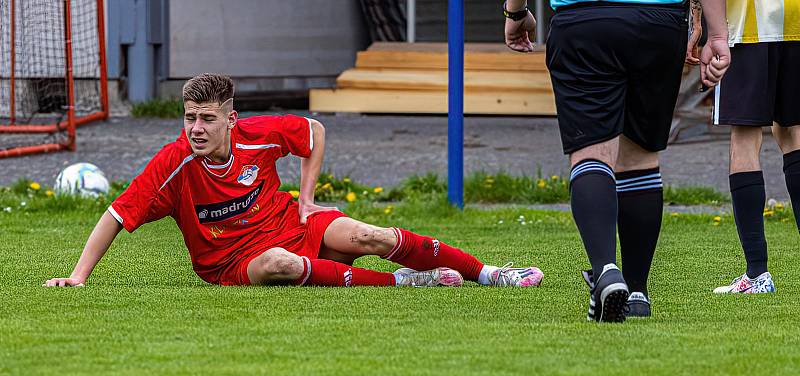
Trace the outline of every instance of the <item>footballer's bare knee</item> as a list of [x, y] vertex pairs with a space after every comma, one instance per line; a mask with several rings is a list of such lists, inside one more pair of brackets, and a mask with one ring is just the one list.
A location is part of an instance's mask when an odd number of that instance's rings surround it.
[[383, 228], [359, 222], [354, 226], [349, 235], [349, 241], [365, 252], [365, 253], [382, 256], [389, 252], [396, 242], [396, 236], [393, 230], [387, 228]]
[[624, 135], [620, 136], [619, 147], [619, 152], [617, 162], [614, 170], [618, 173], [628, 171], [651, 169], [659, 166], [659, 159], [658, 152], [653, 152], [645, 149]]
[[301, 276], [303, 272], [303, 262], [300, 257], [282, 248], [273, 248], [268, 250], [252, 260], [248, 266], [247, 272], [252, 284], [262, 284], [277, 283], [295, 280]]
[[730, 157], [730, 174], [742, 172], [757, 171], [761, 169], [760, 164], [760, 153], [763, 137], [761, 127], [737, 126], [733, 126], [731, 130]]
[[786, 154], [800, 149], [800, 125], [796, 125], [789, 127], [782, 127], [775, 123], [772, 127], [772, 133], [782, 153]]
[[615, 168], [619, 152], [619, 137], [612, 138], [613, 139], [584, 147], [571, 153], [569, 157], [571, 166], [574, 167], [579, 163], [587, 159], [593, 159], [598, 160], [606, 164], [613, 169]]

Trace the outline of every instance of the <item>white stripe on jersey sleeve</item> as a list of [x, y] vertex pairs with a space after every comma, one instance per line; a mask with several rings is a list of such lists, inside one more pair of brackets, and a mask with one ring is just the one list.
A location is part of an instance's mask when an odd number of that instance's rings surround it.
[[109, 206], [107, 210], [120, 224], [123, 224], [123, 219], [115, 210], [112, 206]]
[[187, 156], [181, 163], [169, 176], [159, 189], [160, 190], [164, 188], [167, 184], [180, 170], [183, 166], [194, 158], [194, 154], [190, 154], [192, 155]]
[[310, 118], [306, 118], [306, 119], [308, 122], [310, 134], [310, 139], [309, 150], [313, 151], [314, 144], [313, 137], [314, 131], [313, 133], [313, 128], [312, 123]]
[[236, 145], [235, 145], [237, 149], [252, 150], [259, 149], [265, 149], [277, 147], [281, 146], [277, 144], [244, 144], [236, 143]]

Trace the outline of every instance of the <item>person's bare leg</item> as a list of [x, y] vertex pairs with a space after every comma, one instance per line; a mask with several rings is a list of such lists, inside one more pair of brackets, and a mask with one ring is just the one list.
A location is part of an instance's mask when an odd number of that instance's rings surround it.
[[730, 156], [730, 165], [729, 170], [731, 174], [743, 172], [761, 171], [759, 154], [761, 149], [763, 137], [761, 127], [737, 126], [731, 126], [731, 133]]
[[783, 154], [783, 169], [785, 176], [786, 187], [789, 193], [798, 229], [800, 230], [800, 125], [795, 125], [791, 127], [781, 127], [777, 125], [773, 125], [772, 130], [778, 144]]
[[[477, 258], [457, 248], [451, 246], [437, 239], [417, 234], [401, 228], [383, 228], [361, 222], [351, 218], [342, 217], [333, 221], [326, 230], [320, 257], [341, 260], [350, 257], [355, 258], [365, 255], [376, 255], [423, 273], [417, 275], [414, 284], [420, 284], [419, 279], [427, 279], [443, 285], [460, 284], [461, 276], [484, 285], [526, 287], [539, 286], [544, 274], [536, 267], [511, 268], [510, 266], [502, 268], [481, 263]], [[411, 271], [402, 269], [394, 277], [404, 279]], [[410, 280], [400, 280], [401, 284]]]
[[247, 271], [248, 276], [252, 285], [281, 284], [289, 283], [300, 278], [304, 270], [303, 261], [300, 256], [296, 255], [281, 248], [271, 248], [255, 258], [248, 264]]
[[800, 149], [800, 125], [796, 125], [789, 127], [782, 127], [777, 124], [773, 124], [772, 129], [772, 133], [775, 138], [778, 145], [784, 155]]
[[247, 272], [252, 285], [283, 284], [326, 286], [395, 286], [395, 279], [392, 273], [385, 273], [353, 267], [336, 261], [324, 259], [311, 259], [294, 254], [282, 248], [272, 248], [253, 259], [248, 265]]
[[323, 240], [324, 248], [320, 255], [321, 258], [327, 258], [328, 252], [335, 251], [336, 253], [358, 257], [366, 255], [374, 255], [385, 257], [397, 242], [397, 237], [392, 229], [388, 228], [383, 228], [364, 223], [354, 219], [346, 217], [341, 217], [334, 220], [326, 229]]
[[[399, 228], [383, 228], [361, 222], [351, 218], [342, 217], [333, 221], [326, 230], [323, 241], [324, 246], [320, 254], [320, 258], [349, 256], [358, 257], [365, 255], [376, 255], [390, 260], [417, 271], [438, 271], [427, 275], [436, 279], [444, 285], [461, 285], [461, 274], [477, 279], [477, 275], [483, 267], [482, 263], [472, 256], [462, 251], [447, 245], [435, 239], [424, 237]], [[395, 272], [396, 279], [404, 276]]]

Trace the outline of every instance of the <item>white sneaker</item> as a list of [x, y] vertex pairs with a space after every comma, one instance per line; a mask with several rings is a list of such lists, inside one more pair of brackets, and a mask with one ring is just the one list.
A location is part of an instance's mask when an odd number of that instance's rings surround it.
[[440, 267], [426, 271], [418, 271], [408, 268], [401, 268], [394, 272], [395, 277], [397, 282], [396, 286], [425, 287], [443, 286], [450, 287], [458, 287], [462, 286], [464, 281], [462, 276], [458, 271], [444, 267]]
[[513, 268], [513, 263], [509, 262], [502, 267], [492, 272], [489, 276], [490, 285], [500, 287], [534, 287], [539, 286], [543, 278], [543, 273], [538, 267]]
[[733, 293], [766, 293], [775, 292], [776, 290], [771, 274], [769, 272], [765, 272], [754, 279], [749, 278], [745, 273], [733, 280], [731, 284], [715, 288], [713, 292], [718, 294]]

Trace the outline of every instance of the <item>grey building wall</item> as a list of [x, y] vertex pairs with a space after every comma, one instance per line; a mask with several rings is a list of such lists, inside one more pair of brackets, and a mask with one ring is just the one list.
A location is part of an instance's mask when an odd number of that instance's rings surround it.
[[339, 0], [331, 1], [309, 0], [169, 0], [169, 79], [183, 79], [205, 72], [221, 72], [239, 78], [288, 77], [334, 77], [344, 70], [353, 66], [356, 52], [369, 44], [358, 0]]
[[[504, 43], [504, 17], [502, 13], [503, 1], [471, 0], [464, 0], [464, 36], [465, 42], [498, 43]], [[448, 0], [416, 0], [416, 40], [420, 42], [447, 42], [447, 26]], [[549, 6], [549, 1], [542, 1], [542, 14], [535, 14], [537, 22], [544, 26], [542, 32], [546, 35], [552, 10]], [[526, 5], [535, 13], [536, 0], [529, 0]]]

